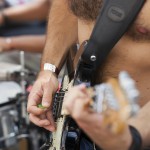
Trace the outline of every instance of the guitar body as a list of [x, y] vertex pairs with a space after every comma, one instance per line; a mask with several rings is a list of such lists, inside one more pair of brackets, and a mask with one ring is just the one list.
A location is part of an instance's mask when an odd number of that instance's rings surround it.
[[49, 149], [50, 150], [63, 150], [64, 148], [64, 144], [62, 140], [62, 139], [64, 132], [63, 133], [64, 129], [64, 126], [66, 118], [67, 117], [64, 117], [57, 119], [57, 128], [56, 132], [53, 132], [52, 135], [52, 140], [53, 138], [51, 146]]
[[64, 117], [57, 119], [57, 131], [53, 133], [52, 134], [52, 138], [53, 140], [51, 145], [49, 149], [50, 150], [78, 150], [79, 142], [79, 129], [74, 126], [70, 126], [71, 122], [73, 123], [73, 121], [71, 121], [71, 118]]
[[[78, 127], [74, 121], [68, 116], [64, 115], [63, 110], [63, 99], [69, 88], [73, 85], [73, 81], [72, 80], [69, 84], [69, 78], [66, 74], [63, 80], [62, 85], [60, 90], [55, 96], [53, 104], [53, 115], [56, 123], [56, 127], [57, 129], [55, 132], [51, 133], [51, 142], [49, 150], [76, 150], [80, 149], [77, 147], [79, 147], [80, 131]], [[61, 109], [61, 113], [60, 111]]]

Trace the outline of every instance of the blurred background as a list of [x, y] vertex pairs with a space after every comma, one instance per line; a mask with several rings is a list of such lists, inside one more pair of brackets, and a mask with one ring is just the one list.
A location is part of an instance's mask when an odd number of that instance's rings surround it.
[[50, 9], [51, 0], [0, 0], [0, 150], [39, 150], [40, 146], [44, 143], [48, 135], [47, 131], [44, 130], [35, 126], [30, 122], [28, 118], [28, 114], [26, 108], [28, 95], [36, 78], [38, 70], [40, 69], [40, 65], [41, 53], [43, 49], [45, 41], [45, 36], [48, 13]]

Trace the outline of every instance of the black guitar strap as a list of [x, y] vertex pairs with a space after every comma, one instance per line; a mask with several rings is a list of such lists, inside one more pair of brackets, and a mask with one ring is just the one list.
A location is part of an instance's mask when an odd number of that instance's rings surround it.
[[90, 76], [102, 63], [106, 58], [114, 46], [126, 31], [135, 18], [142, 7], [145, 1], [146, 0], [103, 0], [103, 5], [99, 14], [96, 24], [89, 40], [82, 55], [80, 59], [80, 64], [79, 62], [78, 69], [80, 74], [80, 78], [84, 79], [82, 78], [91, 78]]

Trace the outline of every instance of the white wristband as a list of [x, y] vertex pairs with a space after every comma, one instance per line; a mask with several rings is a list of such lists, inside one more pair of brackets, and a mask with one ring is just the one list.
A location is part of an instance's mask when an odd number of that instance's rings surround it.
[[49, 63], [45, 63], [44, 66], [44, 70], [48, 70], [52, 72], [56, 73], [57, 76], [59, 73], [59, 71], [55, 65]]
[[49, 63], [45, 63], [44, 66], [44, 70], [48, 70], [54, 72], [56, 71], [56, 66], [53, 65]]

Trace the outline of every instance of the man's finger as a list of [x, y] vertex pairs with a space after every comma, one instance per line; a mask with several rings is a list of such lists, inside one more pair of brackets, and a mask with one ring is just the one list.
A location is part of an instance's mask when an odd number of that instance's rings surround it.
[[47, 110], [39, 108], [36, 106], [29, 106], [31, 107], [27, 107], [27, 111], [32, 114], [36, 115], [40, 115], [46, 112]]
[[65, 109], [70, 109], [68, 110], [72, 109], [73, 106], [75, 101], [76, 101], [76, 99], [80, 98], [85, 99], [87, 97], [85, 93], [84, 95], [84, 93], [80, 91], [76, 88], [77, 89], [74, 89], [68, 92], [65, 96], [64, 100], [64, 104], [63, 104]]
[[51, 125], [51, 130], [55, 131], [54, 130], [56, 129], [55, 124], [52, 113], [52, 111], [50, 111], [46, 113], [46, 116], [49, 121], [50, 121]]
[[72, 115], [74, 119], [78, 120], [82, 119], [82, 117], [86, 112], [86, 108], [85, 108], [87, 103], [86, 99], [85, 99], [80, 98], [76, 99], [72, 108], [71, 110], [70, 108], [71, 115]]
[[46, 83], [43, 87], [44, 88], [43, 91], [42, 104], [43, 106], [47, 108], [50, 107], [52, 99], [52, 95], [53, 93], [52, 89], [49, 84]]
[[49, 125], [48, 126], [44, 126], [42, 127], [49, 131], [54, 132], [55, 130], [53, 126]]
[[46, 118], [41, 120], [40, 116], [36, 116], [32, 114], [30, 114], [29, 117], [30, 120], [36, 125], [40, 127], [42, 127], [50, 125], [50, 123], [48, 119], [46, 119]]
[[35, 83], [32, 90], [31, 91], [28, 98], [28, 107], [33, 106], [37, 106], [37, 104], [41, 103], [43, 92], [41, 86]]

